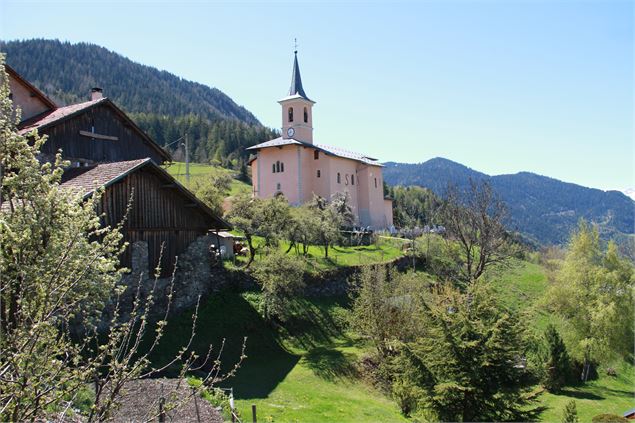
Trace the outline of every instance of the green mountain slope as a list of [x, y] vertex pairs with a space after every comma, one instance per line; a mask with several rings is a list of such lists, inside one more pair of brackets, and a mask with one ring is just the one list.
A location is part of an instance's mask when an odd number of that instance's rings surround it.
[[[209, 87], [199, 83], [185, 80], [168, 72], [136, 63], [129, 59], [97, 45], [84, 43], [74, 44], [52, 40], [35, 39], [22, 41], [0, 41], [0, 51], [6, 53], [8, 64], [61, 105], [86, 101], [91, 87], [102, 87], [105, 94], [129, 114], [159, 145], [167, 145], [187, 133], [190, 141], [191, 160], [201, 162], [214, 161], [218, 164], [239, 169], [244, 165], [247, 155], [244, 148], [277, 137], [276, 132], [261, 125], [254, 115], [218, 89]], [[170, 147], [177, 160], [184, 160], [183, 148], [177, 143]]]
[[136, 63], [123, 56], [96, 45], [85, 43], [73, 44], [56, 40], [33, 39], [33, 40], [1, 42], [0, 49], [7, 54], [7, 63], [23, 76], [58, 102], [65, 104], [85, 101], [91, 87], [100, 87], [104, 89], [104, 93], [127, 111], [174, 116], [197, 114], [210, 120], [225, 118], [236, 119], [249, 124], [259, 123], [256, 117], [217, 88], [212, 88], [196, 82], [188, 81], [168, 72]]
[[544, 244], [562, 244], [566, 241], [571, 230], [576, 226], [579, 219], [583, 218], [598, 225], [604, 239], [615, 238], [622, 240], [622, 244], [627, 250], [632, 244], [635, 222], [634, 212], [635, 202], [619, 191], [603, 191], [582, 186], [527, 172], [523, 172], [511, 175], [490, 176], [444, 158], [435, 158], [423, 163], [407, 164], [388, 162], [384, 170], [384, 178], [389, 185], [417, 185], [429, 188], [439, 195], [443, 195], [449, 183], [455, 184], [461, 189], [468, 187], [470, 179], [477, 181], [488, 181], [508, 206], [511, 217], [510, 227], [526, 235], [529, 239]]

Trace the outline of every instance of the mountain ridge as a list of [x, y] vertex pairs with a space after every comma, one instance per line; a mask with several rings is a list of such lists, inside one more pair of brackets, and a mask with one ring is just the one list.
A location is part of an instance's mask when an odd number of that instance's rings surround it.
[[488, 175], [451, 160], [439, 157], [421, 163], [411, 164], [392, 162], [385, 162], [384, 179], [390, 185], [419, 185], [430, 189], [438, 195], [443, 196], [449, 183], [456, 185], [461, 190], [468, 188], [470, 179], [479, 182], [484, 181], [489, 182], [494, 190], [508, 206], [513, 226], [533, 241], [543, 244], [562, 244], [566, 242], [570, 232], [581, 218], [597, 224], [604, 239], [629, 237], [634, 234], [635, 219], [633, 213], [635, 209], [635, 201], [618, 190], [605, 191], [526, 171], [522, 171], [512, 174]]
[[[248, 124], [260, 124], [257, 118], [245, 108], [239, 105], [219, 89], [186, 79], [165, 70], [139, 63], [123, 55], [96, 44], [83, 42], [73, 43], [66, 41], [42, 39], [0, 41], [0, 51], [7, 54], [6, 60], [15, 70], [61, 105], [85, 101], [90, 89], [96, 86], [104, 89], [104, 94], [112, 99], [127, 112], [152, 113], [176, 117], [194, 113], [210, 120], [227, 119], [235, 119]], [[61, 66], [64, 71], [45, 69], [52, 66]], [[56, 80], [42, 77], [56, 74]], [[125, 73], [125, 78], [121, 78], [121, 73]]]

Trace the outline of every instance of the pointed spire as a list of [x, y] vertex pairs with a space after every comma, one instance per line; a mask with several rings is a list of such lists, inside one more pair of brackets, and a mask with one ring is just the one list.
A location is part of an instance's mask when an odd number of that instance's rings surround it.
[[291, 84], [289, 92], [289, 96], [298, 95], [308, 100], [309, 99], [304, 91], [302, 84], [300, 72], [297, 57], [297, 48], [294, 52], [294, 62], [292, 75]]

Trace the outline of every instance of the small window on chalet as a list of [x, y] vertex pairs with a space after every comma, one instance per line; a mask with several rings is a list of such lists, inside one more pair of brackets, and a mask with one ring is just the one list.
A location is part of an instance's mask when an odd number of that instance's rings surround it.
[[377, 185], [377, 178], [374, 178], [374, 182], [375, 188], [379, 187]]
[[355, 176], [353, 175], [351, 175], [351, 185], [355, 185]]
[[307, 123], [308, 121], [308, 112], [307, 107], [304, 107], [304, 123]]
[[293, 122], [294, 120], [293, 111], [293, 107], [289, 107], [288, 112], [288, 122]]
[[317, 178], [320, 178], [321, 176], [321, 172], [318, 168], [317, 173]]
[[314, 150], [314, 160], [318, 160], [319, 158], [319, 152], [318, 150]]
[[339, 172], [337, 174], [337, 183], [341, 183], [341, 176]]

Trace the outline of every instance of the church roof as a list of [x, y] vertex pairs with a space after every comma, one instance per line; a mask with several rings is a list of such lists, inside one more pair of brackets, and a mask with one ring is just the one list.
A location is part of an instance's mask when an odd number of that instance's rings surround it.
[[307, 96], [303, 88], [301, 78], [297, 57], [297, 51], [295, 51], [294, 61], [292, 75], [291, 84], [288, 95], [289, 96], [284, 99], [288, 99], [290, 97], [298, 96], [303, 98], [307, 100], [311, 100]]
[[300, 141], [291, 138], [287, 139], [281, 137], [255, 145], [251, 147], [247, 148], [247, 150], [256, 150], [264, 148], [277, 147], [288, 145], [300, 145], [304, 147], [316, 149], [325, 153], [326, 154], [353, 160], [369, 165], [371, 165], [383, 167], [383, 165], [377, 162], [377, 159], [358, 153], [336, 147], [320, 144], [313, 144]]

